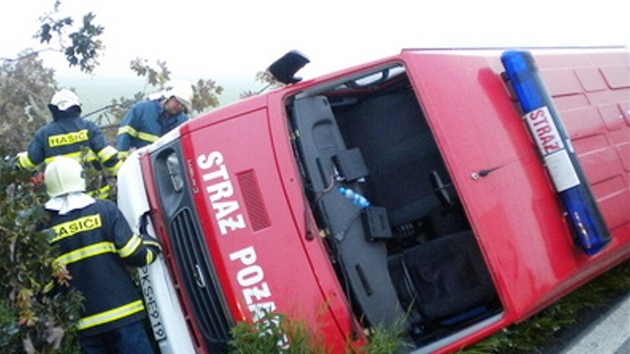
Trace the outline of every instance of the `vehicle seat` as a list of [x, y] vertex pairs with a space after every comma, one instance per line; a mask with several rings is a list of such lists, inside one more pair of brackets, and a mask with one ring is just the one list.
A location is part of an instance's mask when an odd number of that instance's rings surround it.
[[367, 193], [373, 204], [386, 208], [391, 226], [399, 226], [428, 216], [431, 211], [441, 206], [434, 193], [429, 178], [430, 171], [435, 170], [446, 176], [446, 171], [431, 132], [413, 91], [409, 90], [380, 96], [359, 103], [350, 110], [344, 111], [339, 121], [339, 126], [349, 145], [360, 149], [370, 173]]
[[419, 312], [424, 321], [450, 323], [455, 318], [461, 321], [466, 319], [465, 313], [475, 313], [474, 309], [482, 308], [490, 303], [496, 297], [493, 284], [473, 234], [467, 231], [443, 236], [425, 243], [403, 251], [401, 256], [393, 259], [396, 264], [389, 263], [393, 278], [397, 282], [396, 287], [403, 306], [407, 306]]

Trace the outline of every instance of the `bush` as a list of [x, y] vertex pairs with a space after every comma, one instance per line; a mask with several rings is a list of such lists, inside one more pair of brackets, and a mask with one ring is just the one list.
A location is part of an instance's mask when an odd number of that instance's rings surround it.
[[552, 348], [554, 352], [557, 346], [562, 347], [563, 342], [571, 338], [564, 338], [561, 334], [565, 331], [571, 334], [571, 327], [579, 324], [584, 316], [587, 324], [594, 319], [591, 313], [598, 313], [607, 309], [610, 303], [613, 303], [620, 298], [627, 296], [630, 291], [630, 261], [625, 261], [579, 288], [525, 321], [508, 327], [488, 338], [476, 343], [460, 352], [464, 354], [525, 353], [543, 353], [551, 350], [545, 348]]
[[271, 312], [265, 312], [263, 316], [257, 321], [252, 323], [248, 322], [239, 322], [232, 329], [232, 339], [229, 344], [230, 348], [229, 354], [252, 354], [256, 353], [265, 354], [270, 354], [274, 353], [281, 354], [323, 354], [329, 352], [321, 345], [320, 341], [313, 337], [306, 325], [298, 321], [289, 320], [285, 315]]
[[[229, 344], [230, 348], [229, 354], [325, 354], [335, 352], [324, 345], [322, 338], [313, 334], [306, 324], [298, 320], [290, 319], [284, 314], [272, 312], [266, 312], [257, 322], [239, 322], [232, 329], [232, 339]], [[364, 354], [385, 354], [402, 353], [409, 348], [403, 340], [403, 329], [404, 319], [402, 318], [391, 326], [378, 326], [371, 329], [366, 333], [369, 341], [361, 350]], [[349, 346], [347, 352], [353, 352]]]
[[[48, 232], [40, 230], [47, 217], [42, 205], [48, 200], [43, 184], [31, 176], [31, 172], [15, 170], [11, 158], [3, 158], [0, 163], [0, 236], [1, 255], [0, 260], [0, 285], [3, 297], [0, 301], [0, 344], [2, 352], [19, 353], [61, 353], [68, 354], [79, 353], [76, 326], [83, 297], [78, 293], [67, 289], [67, 281], [70, 276], [63, 267], [55, 266], [56, 249], [48, 244]], [[11, 156], [5, 150], [0, 150], [0, 156]]]

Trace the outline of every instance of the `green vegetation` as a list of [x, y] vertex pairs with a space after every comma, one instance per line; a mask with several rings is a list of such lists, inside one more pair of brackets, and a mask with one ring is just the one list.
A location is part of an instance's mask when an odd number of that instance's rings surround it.
[[35, 36], [41, 43], [50, 44], [51, 40], [58, 40], [59, 48], [53, 48], [63, 53], [70, 67], [77, 67], [82, 71], [88, 73], [92, 72], [98, 65], [97, 59], [101, 55], [104, 48], [102, 41], [99, 37], [103, 34], [105, 28], [94, 23], [95, 15], [90, 12], [84, 15], [82, 19], [81, 26], [77, 29], [73, 27], [75, 20], [71, 17], [61, 17], [59, 9], [61, 4], [61, 0], [56, 0], [54, 4], [54, 10], [40, 17], [40, 27]]
[[[33, 133], [50, 118], [46, 104], [58, 88], [58, 84], [54, 77], [55, 70], [44, 66], [39, 53], [51, 51], [59, 53], [64, 56], [68, 65], [85, 73], [92, 73], [99, 65], [98, 58], [104, 53], [105, 45], [100, 37], [107, 30], [96, 22], [97, 16], [90, 12], [84, 15], [80, 21], [75, 21], [72, 17], [64, 16], [61, 10], [62, 0], [51, 0], [54, 9], [42, 15], [39, 20], [39, 26], [34, 36], [44, 47], [37, 49], [27, 48], [13, 58], [0, 58], [0, 119], [0, 138], [14, 149], [24, 150]], [[106, 122], [113, 127], [113, 134], [108, 134], [110, 142], [114, 140], [116, 128], [129, 108], [137, 102], [145, 99], [148, 94], [162, 90], [172, 77], [166, 62], [157, 60], [156, 65], [150, 65], [146, 59], [136, 58], [129, 62], [129, 67], [133, 74], [146, 80], [145, 88], [149, 92], [138, 92], [128, 97], [111, 98], [110, 104], [98, 109], [98, 117], [92, 117], [97, 123]], [[192, 83], [194, 93], [191, 116], [197, 114], [219, 105], [219, 97], [224, 89], [213, 80], [199, 78]]]
[[[0, 138], [6, 147], [16, 149], [24, 147], [39, 127], [46, 123], [50, 114], [46, 106], [55, 91], [56, 82], [54, 78], [54, 71], [44, 67], [42, 61], [37, 54], [27, 50], [23, 54], [20, 60], [12, 60], [0, 61]], [[11, 153], [17, 151], [5, 151]]]
[[[67, 281], [72, 276], [63, 268], [55, 265], [56, 249], [49, 245], [47, 233], [40, 230], [47, 216], [42, 206], [48, 199], [38, 172], [21, 171], [14, 169], [14, 159], [17, 153], [26, 149], [36, 130], [51, 120], [47, 104], [58, 87], [54, 69], [45, 67], [39, 53], [53, 50], [64, 56], [68, 65], [86, 73], [92, 72], [98, 65], [98, 59], [105, 47], [100, 38], [106, 29], [95, 23], [96, 15], [88, 12], [77, 24], [72, 17], [63, 16], [60, 10], [61, 0], [51, 0], [54, 6], [53, 10], [41, 16], [37, 32], [34, 36], [46, 47], [38, 49], [27, 48], [13, 58], [0, 58], [0, 140], [4, 141], [0, 153], [0, 290], [3, 296], [0, 302], [0, 346], [3, 353], [45, 354], [50, 353], [79, 354], [77, 331], [75, 327], [83, 301], [81, 294], [67, 289]], [[130, 68], [137, 76], [144, 77], [152, 91], [160, 90], [171, 77], [165, 62], [158, 61], [158, 69], [147, 64], [146, 60], [137, 59], [130, 62]], [[218, 97], [223, 89], [210, 79], [200, 79], [193, 84], [193, 113], [219, 105]], [[114, 118], [108, 120], [114, 127], [105, 131], [111, 143], [115, 139], [116, 126], [131, 105], [145, 98], [145, 92], [139, 92], [131, 97], [112, 99], [112, 104], [103, 108], [101, 114]], [[88, 184], [99, 180], [88, 170]]]
[[[333, 352], [332, 348], [324, 347], [322, 338], [316, 335], [301, 321], [289, 319], [285, 315], [267, 311], [257, 322], [239, 322], [232, 330], [232, 339], [229, 344], [230, 348], [229, 354], [325, 354]], [[389, 327], [380, 326], [372, 329], [366, 334], [370, 341], [361, 350], [367, 354], [384, 354], [403, 353], [407, 346], [403, 341], [403, 320]], [[348, 353], [353, 352], [347, 348]]]
[[403, 341], [404, 335], [404, 319], [402, 318], [390, 326], [377, 326], [368, 332], [369, 343], [363, 348], [366, 354], [383, 354], [404, 353], [410, 350], [411, 346]]
[[630, 261], [626, 261], [597, 278], [587, 283], [550, 306], [522, 323], [508, 327], [500, 332], [465, 349], [460, 352], [469, 354], [512, 353], [534, 353], [547, 346], [551, 345], [556, 337], [564, 330], [577, 323], [582, 315], [589, 311], [606, 311], [608, 303], [630, 293]]
[[321, 345], [321, 340], [313, 335], [304, 323], [297, 321], [288, 319], [285, 315], [271, 312], [267, 312], [257, 321], [252, 323], [248, 322], [239, 322], [232, 330], [233, 339], [229, 343], [230, 349], [229, 354], [270, 354], [274, 353], [283, 354], [304, 354], [308, 353], [317, 354], [324, 354], [330, 352]]
[[[537, 353], [550, 346], [560, 333], [578, 322], [581, 315], [589, 311], [605, 311], [611, 302], [630, 293], [630, 261], [626, 261], [578, 289], [524, 322], [509, 327], [488, 338], [460, 351], [465, 354], [526, 353]], [[331, 349], [321, 346], [321, 338], [316, 338], [303, 323], [290, 320], [282, 314], [268, 313], [257, 323], [238, 323], [232, 331], [233, 339], [230, 343], [230, 354], [278, 353], [283, 354], [329, 353]], [[367, 354], [380, 354], [403, 353], [410, 348], [403, 342], [402, 321], [390, 327], [377, 327], [370, 330], [368, 334], [370, 341], [362, 350]]]
[[[60, 353], [71, 354], [78, 353], [77, 335], [75, 325], [78, 320], [82, 301], [81, 295], [73, 291], [67, 291], [67, 281], [70, 276], [65, 269], [55, 265], [56, 250], [49, 245], [47, 233], [38, 229], [46, 221], [46, 215], [42, 205], [48, 198], [41, 183], [31, 177], [30, 172], [14, 170], [11, 160], [3, 159], [0, 163], [0, 242], [0, 290], [3, 295], [0, 301], [0, 345], [4, 353]], [[0, 156], [6, 156], [6, 152], [0, 148]]]

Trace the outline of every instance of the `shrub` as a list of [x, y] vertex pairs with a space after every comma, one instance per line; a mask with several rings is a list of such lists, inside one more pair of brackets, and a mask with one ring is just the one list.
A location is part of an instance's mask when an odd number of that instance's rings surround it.
[[[48, 232], [40, 230], [47, 219], [43, 206], [47, 198], [43, 185], [27, 171], [14, 170], [12, 158], [4, 158], [0, 163], [0, 238], [0, 287], [3, 295], [0, 301], [0, 344], [2, 352], [19, 353], [59, 353], [70, 354], [79, 353], [75, 324], [78, 320], [82, 299], [81, 295], [74, 291], [66, 291], [67, 281], [70, 276], [64, 268], [55, 266], [56, 249], [48, 244]], [[0, 156], [7, 156], [7, 152], [0, 149]]]
[[[266, 312], [257, 322], [239, 322], [232, 330], [232, 339], [229, 344], [230, 348], [229, 354], [269, 354], [273, 353], [282, 354], [320, 354], [333, 353], [332, 349], [325, 346], [321, 337], [315, 336], [305, 323], [298, 320], [289, 319], [286, 315], [273, 312]], [[404, 319], [401, 320], [390, 326], [379, 326], [372, 328], [366, 333], [369, 341], [361, 350], [367, 354], [384, 354], [403, 353], [405, 349], [409, 349], [405, 344], [403, 339], [404, 333], [403, 329]]]
[[263, 316], [256, 322], [239, 322], [232, 330], [232, 339], [229, 344], [230, 348], [229, 354], [252, 354], [256, 353], [265, 354], [270, 354], [274, 353], [283, 354], [323, 354], [328, 352], [312, 334], [303, 322], [288, 319], [285, 315], [272, 312], [265, 312]]

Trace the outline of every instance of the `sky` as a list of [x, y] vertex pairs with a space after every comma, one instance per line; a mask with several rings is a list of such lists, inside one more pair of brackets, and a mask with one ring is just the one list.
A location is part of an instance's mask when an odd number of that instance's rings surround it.
[[[161, 0], [61, 0], [60, 14], [80, 20], [85, 13], [92, 12], [96, 15], [94, 22], [106, 28], [102, 39], [106, 48], [99, 60], [100, 65], [90, 77], [96, 84], [99, 78], [135, 76], [129, 68], [130, 61], [137, 57], [146, 59], [153, 65], [157, 60], [166, 61], [173, 77], [213, 78], [220, 84], [232, 80], [251, 80], [277, 58], [291, 50], [298, 50], [312, 61], [297, 75], [307, 78], [398, 53], [402, 48], [471, 47], [491, 47], [614, 45], [630, 46], [630, 34], [627, 6], [618, 0], [442, 0], [438, 1], [416, 0], [209, 0], [179, 0], [166, 2]], [[38, 18], [52, 11], [55, 0], [28, 0], [13, 2], [0, 13], [0, 58], [13, 58], [24, 48], [42, 48], [33, 38], [39, 26]], [[79, 74], [78, 69], [69, 69], [60, 53], [46, 52], [44, 62], [61, 74]]]

